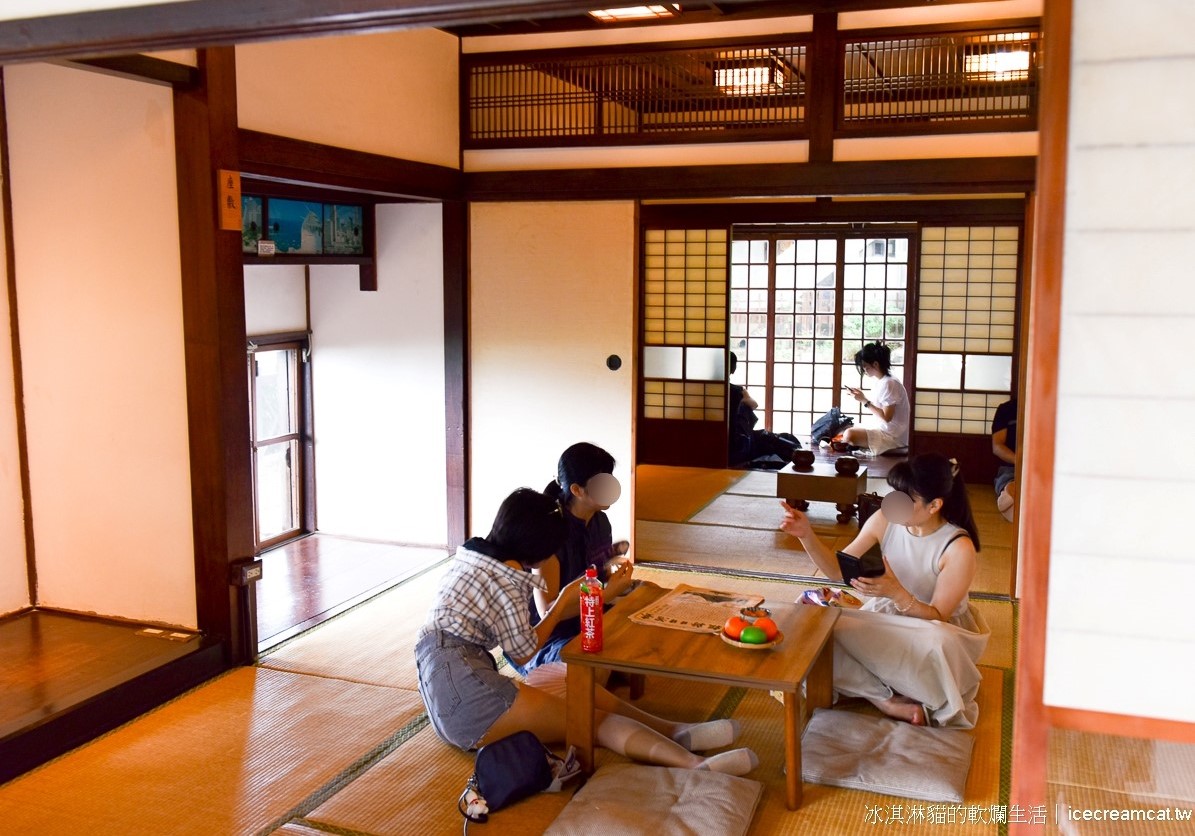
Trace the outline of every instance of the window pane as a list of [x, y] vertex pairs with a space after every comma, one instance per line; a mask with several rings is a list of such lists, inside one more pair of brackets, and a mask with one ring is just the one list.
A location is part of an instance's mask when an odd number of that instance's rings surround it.
[[857, 340], [861, 338], [863, 326], [862, 317], [857, 316], [844, 316], [842, 320], [843, 334], [844, 339]]
[[1012, 360], [1011, 356], [973, 355], [967, 355], [965, 359], [966, 377], [966, 388], [972, 390], [1007, 391], [1011, 390], [1011, 378]]
[[291, 464], [297, 457], [297, 443], [293, 441], [260, 447], [256, 452], [258, 540], [264, 541], [296, 529], [296, 497], [294, 493]]
[[643, 354], [643, 377], [650, 378], [680, 379], [682, 375], [683, 348], [679, 347], [645, 347]]
[[287, 435], [295, 431], [295, 419], [292, 402], [291, 358], [294, 350], [257, 351], [254, 357], [257, 372], [256, 383], [256, 439], [269, 439]]
[[691, 347], [686, 349], [686, 379], [695, 380], [715, 380], [720, 381], [725, 378], [725, 351], [721, 348], [707, 348]]
[[883, 323], [884, 317], [881, 315], [869, 315], [864, 317], [864, 338], [869, 341], [882, 339], [883, 333]]
[[961, 354], [947, 354], [917, 353], [917, 362], [916, 389], [937, 389], [960, 390], [962, 381], [962, 364], [963, 358]]

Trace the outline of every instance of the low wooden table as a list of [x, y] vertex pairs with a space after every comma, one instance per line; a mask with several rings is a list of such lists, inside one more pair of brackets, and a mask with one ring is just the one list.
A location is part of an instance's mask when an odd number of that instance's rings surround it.
[[867, 492], [868, 467], [861, 466], [855, 476], [845, 476], [838, 474], [831, 460], [815, 460], [811, 470], [798, 470], [790, 463], [777, 473], [776, 495], [803, 511], [808, 509], [808, 500], [834, 502], [839, 513], [837, 519], [839, 523], [848, 523], [856, 514], [858, 496]]
[[[772, 650], [745, 650], [726, 644], [719, 636], [633, 623], [629, 617], [670, 590], [651, 584], [642, 584], [605, 614], [603, 652], [583, 653], [578, 636], [563, 649], [561, 657], [567, 664], [567, 744], [575, 746], [583, 769], [589, 774], [593, 770], [595, 669], [599, 668], [665, 676], [733, 686], [784, 692], [783, 708], [786, 776], [786, 802], [789, 809], [798, 809], [802, 799], [800, 742], [805, 720], [814, 708], [830, 706], [832, 698], [833, 625], [840, 613], [836, 609], [786, 603], [765, 602], [785, 639]], [[802, 681], [806, 686], [802, 709]]]

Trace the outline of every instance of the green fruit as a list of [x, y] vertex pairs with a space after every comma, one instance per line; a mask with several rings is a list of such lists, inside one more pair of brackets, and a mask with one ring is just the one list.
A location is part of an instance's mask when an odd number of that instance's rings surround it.
[[739, 639], [742, 643], [754, 644], [765, 644], [767, 640], [766, 632], [761, 628], [754, 626], [749, 626], [742, 629]]

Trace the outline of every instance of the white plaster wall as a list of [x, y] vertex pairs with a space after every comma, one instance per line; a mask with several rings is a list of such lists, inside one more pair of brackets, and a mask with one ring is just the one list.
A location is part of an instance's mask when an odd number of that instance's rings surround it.
[[240, 45], [236, 47], [239, 127], [318, 143], [451, 167], [459, 168], [458, 54], [457, 37], [429, 28], [372, 35], [321, 38]]
[[[502, 498], [520, 486], [542, 489], [555, 475], [559, 454], [574, 441], [590, 441], [608, 450], [617, 459], [615, 474], [624, 486], [623, 499], [609, 511], [616, 540], [631, 534], [633, 382], [635, 211], [631, 202], [579, 203], [488, 203], [471, 206], [471, 346], [471, 534], [486, 534]], [[606, 368], [606, 357], [617, 353], [624, 363], [617, 372]]]
[[925, 25], [1031, 17], [1041, 17], [1043, 9], [1043, 0], [990, 0], [986, 2], [950, 3], [891, 9], [881, 9], [842, 13], [838, 17], [839, 29], [862, 29], [903, 26]]
[[470, 172], [512, 170], [564, 169], [598, 167], [628, 167], [786, 163], [803, 163], [808, 161], [808, 141], [799, 140], [782, 142], [721, 143], [698, 143], [683, 145], [609, 147], [574, 147], [472, 150], [463, 152], [464, 170]]
[[445, 455], [443, 289], [443, 227], [441, 206], [432, 204], [398, 204], [377, 206], [378, 291], [360, 292], [358, 268], [351, 266], [312, 268], [311, 285], [312, 361], [317, 494], [317, 523], [319, 531], [394, 542], [443, 546], [447, 539], [447, 504]]
[[5, 67], [12, 177], [16, 270], [39, 605], [191, 627], [196, 624], [194, 568], [171, 92], [166, 88], [53, 65], [34, 64]]
[[[6, 244], [4, 236], [0, 234], [0, 616], [30, 605], [24, 531], [24, 504], [16, 427], [17, 407], [11, 339], [11, 321], [6, 266]], [[0, 229], [3, 223], [3, 207], [0, 205]]]
[[302, 265], [247, 265], [244, 269], [246, 320], [246, 332], [249, 336], [307, 330], [305, 271]]
[[163, 2], [183, 2], [187, 0], [7, 0], [0, 8], [0, 19], [14, 19], [40, 17], [62, 14], [135, 7]]
[[1106, 712], [1195, 722], [1195, 668], [1195, 610], [1184, 601], [1195, 582], [1195, 555], [1182, 521], [1195, 505], [1195, 448], [1181, 433], [1170, 440], [1149, 431], [1161, 421], [1184, 427], [1195, 404], [1195, 378], [1186, 371], [1195, 324], [1195, 284], [1190, 277], [1190, 252], [1195, 240], [1195, 103], [1190, 96], [1142, 95], [1142, 91], [1173, 89], [1174, 79], [1195, 74], [1195, 46], [1188, 37], [1195, 25], [1195, 7], [1183, 0], [1153, 0], [1126, 16], [1120, 3], [1075, 2], [1058, 402], [1056, 449], [1045, 690], [1047, 704]]

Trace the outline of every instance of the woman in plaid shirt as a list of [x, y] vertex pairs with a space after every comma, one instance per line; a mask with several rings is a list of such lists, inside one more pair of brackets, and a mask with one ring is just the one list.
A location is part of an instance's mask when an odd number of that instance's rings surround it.
[[[564, 586], [541, 621], [532, 626], [528, 606], [543, 579], [529, 571], [554, 555], [566, 537], [566, 524], [556, 500], [526, 487], [512, 493], [500, 507], [489, 535], [471, 539], [461, 546], [445, 574], [427, 622], [420, 631], [415, 650], [420, 692], [435, 730], [444, 741], [468, 751], [521, 730], [530, 730], [547, 744], [565, 741], [564, 664], [557, 662], [537, 667], [524, 683], [499, 673], [491, 651], [498, 647], [520, 664], [532, 657], [560, 620], [578, 615], [580, 578]], [[736, 721], [718, 720], [695, 724], [675, 723], [639, 710], [598, 688], [596, 737], [599, 744], [632, 759], [659, 765], [707, 769], [741, 776], [759, 763], [751, 749], [734, 749], [703, 758], [693, 752], [728, 746], [739, 736]]]

